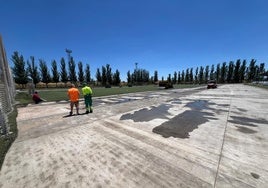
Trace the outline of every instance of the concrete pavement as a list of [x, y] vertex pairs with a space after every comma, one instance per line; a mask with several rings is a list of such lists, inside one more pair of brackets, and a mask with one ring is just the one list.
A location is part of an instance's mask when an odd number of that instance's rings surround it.
[[157, 92], [149, 92], [98, 98], [94, 98], [94, 114], [65, 117], [69, 111], [69, 106], [66, 102], [58, 103], [45, 103], [38, 105], [31, 105], [19, 109], [18, 122], [19, 135], [7, 154], [0, 175], [0, 187], [105, 187], [268, 187], [268, 90], [238, 84], [239, 85], [223, 85], [216, 89], [197, 88], [193, 89], [164, 90]]

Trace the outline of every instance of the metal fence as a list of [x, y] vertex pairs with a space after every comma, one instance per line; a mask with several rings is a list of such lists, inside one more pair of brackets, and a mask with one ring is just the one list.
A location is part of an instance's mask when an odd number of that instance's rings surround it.
[[9, 134], [9, 130], [8, 119], [7, 120], [8, 113], [12, 112], [12, 108], [15, 101], [15, 87], [14, 82], [12, 76], [11, 70], [8, 63], [4, 47], [2, 40], [2, 38], [0, 35], [0, 135], [4, 135]]

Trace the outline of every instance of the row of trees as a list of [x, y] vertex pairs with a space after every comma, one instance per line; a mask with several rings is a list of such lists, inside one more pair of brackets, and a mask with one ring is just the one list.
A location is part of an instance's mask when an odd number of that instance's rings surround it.
[[[198, 67], [194, 70], [193, 68], [187, 68], [186, 70], [178, 71], [174, 71], [173, 75], [169, 74], [166, 80], [174, 84], [202, 84], [207, 83], [208, 80], [215, 80], [219, 83], [240, 83], [245, 82], [260, 81], [265, 79], [268, 75], [268, 71], [265, 71], [265, 62], [258, 65], [255, 59], [251, 60], [247, 68], [247, 61], [238, 59], [236, 62], [232, 61], [228, 64], [225, 62], [217, 64], [216, 69], [214, 65], [208, 66], [203, 67], [203, 66]], [[154, 76], [149, 79], [149, 72], [143, 69], [134, 70], [134, 72], [132, 75], [128, 70], [127, 77], [128, 83], [146, 83], [148, 82], [155, 83], [159, 80], [157, 71], [154, 72]], [[162, 81], [165, 79], [162, 77]]]
[[[80, 60], [78, 63], [78, 75], [76, 72], [76, 64], [72, 56], [66, 64], [64, 57], [60, 59], [60, 70], [58, 70], [57, 62], [54, 59], [51, 63], [51, 69], [48, 68], [47, 63], [43, 60], [39, 58], [39, 67], [32, 55], [25, 63], [24, 57], [17, 52], [13, 52], [12, 59], [14, 65], [13, 70], [14, 79], [16, 84], [24, 85], [28, 83], [29, 79], [31, 79], [35, 85], [41, 81], [47, 85], [47, 84], [52, 82], [56, 84], [60, 82], [67, 83], [67, 82], [78, 83], [86, 82], [104, 86], [116, 85], [120, 85], [121, 81], [119, 69], [113, 73], [110, 65], [108, 64], [97, 69], [95, 77], [96, 81], [92, 78], [89, 64], [85, 64], [85, 68]], [[231, 61], [227, 64], [226, 62], [220, 63], [215, 67], [214, 65], [208, 66], [201, 66], [194, 69], [190, 68], [180, 71], [174, 71], [173, 75], [169, 74], [166, 80], [175, 84], [202, 84], [207, 82], [207, 80], [215, 80], [219, 83], [240, 83], [245, 81], [250, 82], [263, 80], [268, 75], [268, 71], [265, 71], [265, 64], [263, 63], [257, 65], [257, 61], [254, 59], [251, 60], [247, 68], [247, 61], [238, 59], [236, 62]], [[151, 83], [155, 83], [159, 80], [157, 70], [154, 71], [154, 76], [150, 77], [149, 70], [135, 68], [132, 74], [129, 70], [127, 73], [127, 83], [131, 85], [138, 85]], [[164, 76], [160, 79], [164, 80]]]
[[[39, 67], [37, 64], [34, 57], [32, 56], [25, 63], [24, 57], [17, 52], [12, 55], [12, 61], [14, 65], [12, 68], [15, 82], [23, 87], [31, 80], [32, 80], [35, 85], [41, 81], [47, 85], [52, 82], [56, 83], [62, 82], [66, 84], [67, 82], [76, 83], [81, 83], [85, 82], [90, 83], [95, 81], [92, 79], [89, 64], [86, 63], [85, 70], [81, 61], [78, 62], [78, 75], [76, 72], [76, 64], [72, 56], [68, 62], [68, 67], [64, 58], [61, 58], [60, 63], [60, 70], [58, 70], [58, 66], [56, 61], [54, 59], [51, 63], [51, 72], [47, 64], [43, 59], [39, 59]], [[120, 73], [117, 69], [114, 74], [109, 64], [105, 65], [107, 66], [102, 66], [102, 71], [98, 68], [96, 73], [97, 83], [101, 83], [103, 85], [119, 85], [121, 81], [120, 78]]]
[[[219, 83], [240, 83], [245, 82], [260, 81], [265, 79], [268, 75], [268, 71], [265, 71], [265, 62], [258, 65], [255, 59], [251, 60], [247, 68], [247, 61], [238, 59], [236, 62], [232, 61], [228, 64], [225, 62], [217, 64], [216, 69], [214, 65], [204, 67], [202, 66], [198, 67], [194, 70], [193, 68], [189, 68], [184, 71], [184, 70], [176, 72], [176, 70], [172, 77], [169, 73], [167, 80], [175, 84], [190, 83], [201, 84], [205, 83], [209, 80], [215, 80]], [[158, 80], [155, 77], [154, 80]], [[157, 72], [154, 74], [157, 75]]]

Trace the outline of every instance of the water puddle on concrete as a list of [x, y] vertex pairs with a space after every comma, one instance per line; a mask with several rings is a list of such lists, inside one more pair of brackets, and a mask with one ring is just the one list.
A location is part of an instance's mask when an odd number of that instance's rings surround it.
[[164, 119], [168, 119], [167, 116], [169, 113], [168, 111], [171, 106], [172, 105], [164, 105], [164, 104], [157, 107], [153, 106], [152, 105], [151, 109], [144, 108], [138, 111], [136, 111], [132, 114], [128, 113], [129, 114], [125, 114], [120, 117], [120, 120], [126, 120], [130, 119], [134, 121], [135, 122], [147, 122], [157, 118]]
[[[170, 119], [168, 117], [169, 113], [168, 110], [178, 104], [181, 104], [181, 101], [177, 100], [173, 101], [169, 101], [172, 103], [169, 105], [161, 105], [157, 107], [153, 106], [150, 108], [144, 108], [138, 111], [135, 111], [132, 115], [131, 113], [125, 114], [121, 116], [120, 120], [127, 120], [131, 119], [135, 122], [145, 122], [150, 121], [157, 118], [162, 119], [167, 119], [169, 120], [156, 127], [152, 131], [163, 136], [163, 137], [167, 138], [172, 136], [178, 138], [189, 138], [189, 133], [198, 128], [198, 126], [207, 122], [210, 120], [218, 120], [214, 116], [216, 115], [212, 112], [204, 112], [204, 110], [208, 110], [215, 111], [216, 109], [215, 103], [209, 102], [205, 100], [198, 100], [190, 102], [184, 106], [190, 108], [190, 110], [187, 110], [180, 114]], [[214, 105], [214, 108], [210, 107]], [[220, 111], [222, 110], [217, 110]]]
[[266, 124], [267, 126], [268, 122], [268, 121], [264, 119], [254, 119], [246, 117], [236, 116], [229, 116], [233, 119], [231, 120], [227, 120], [230, 122], [236, 124], [247, 126], [253, 127], [257, 127], [257, 125], [255, 125], [256, 123], [259, 124]]
[[240, 126], [236, 126], [238, 131], [243, 132], [241, 133], [252, 134], [257, 133], [257, 131], [250, 129], [246, 127]]
[[215, 118], [214, 117], [214, 113], [208, 112], [202, 112], [202, 110], [206, 110], [208, 109], [212, 110], [214, 109], [208, 106], [214, 104], [204, 100], [197, 100], [199, 101], [194, 101], [187, 104], [186, 107], [188, 107], [192, 110], [187, 110], [184, 112], [178, 115], [166, 122], [156, 127], [152, 130], [153, 132], [161, 135], [166, 138], [171, 137], [171, 136], [177, 138], [189, 138], [189, 133], [198, 128], [198, 126], [209, 121], [209, 119], [217, 119]]
[[197, 111], [192, 110], [188, 110], [178, 115], [166, 122], [158, 126], [153, 129], [153, 132], [161, 135], [166, 138], [173, 136], [173, 137], [178, 138], [189, 138], [189, 133], [198, 128], [198, 126], [209, 121], [209, 117], [213, 117], [214, 114], [212, 113]]

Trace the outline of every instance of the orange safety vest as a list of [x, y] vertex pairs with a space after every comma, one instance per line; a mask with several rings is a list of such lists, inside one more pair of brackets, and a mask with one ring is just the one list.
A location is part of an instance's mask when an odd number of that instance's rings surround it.
[[68, 94], [70, 101], [75, 102], [77, 102], [79, 99], [80, 92], [79, 91], [77, 88], [71, 88], [68, 90]]

